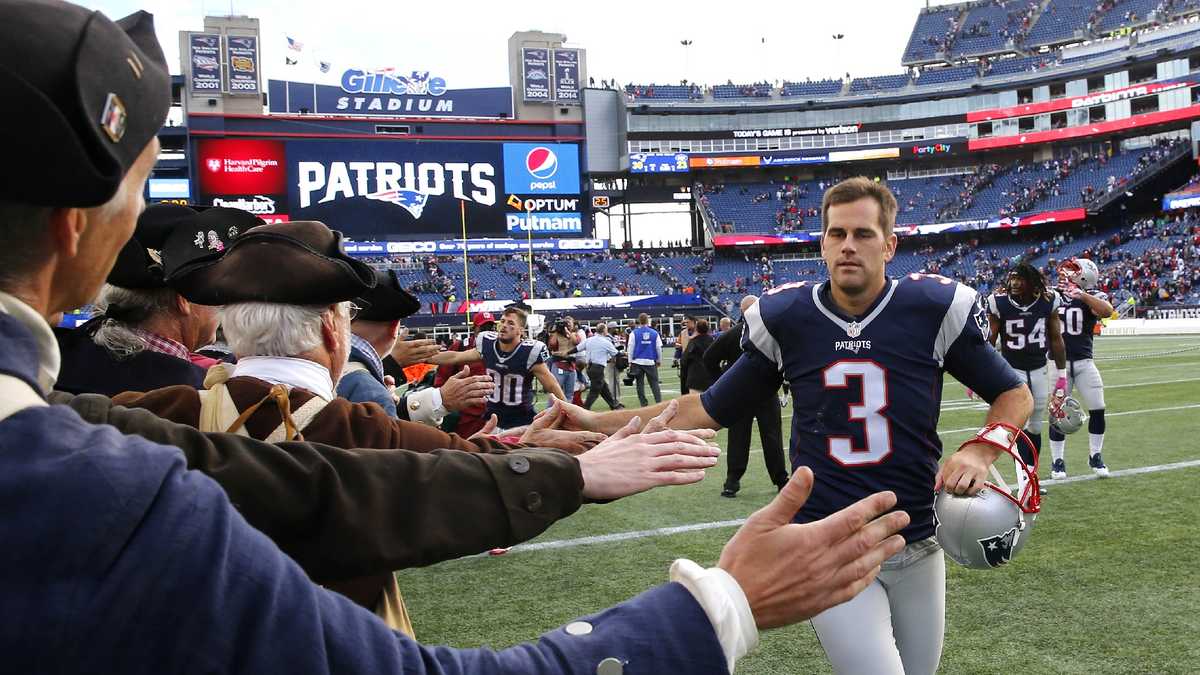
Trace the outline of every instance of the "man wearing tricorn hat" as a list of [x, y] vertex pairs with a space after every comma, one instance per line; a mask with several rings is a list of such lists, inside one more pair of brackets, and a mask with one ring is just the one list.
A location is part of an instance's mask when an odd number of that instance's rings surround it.
[[[879, 494], [827, 522], [783, 526], [778, 514], [803, 501], [811, 474], [794, 480], [772, 512], [758, 513], [724, 550], [720, 570], [680, 565], [679, 582], [658, 587], [572, 630], [554, 630], [537, 643], [502, 651], [427, 648], [385, 629], [382, 623], [338, 596], [314, 586], [295, 563], [240, 517], [215, 482], [185, 468], [179, 451], [84, 422], [70, 409], [44, 401], [57, 373], [58, 351], [46, 318], [90, 300], [132, 232], [157, 147], [154, 137], [168, 109], [169, 79], [149, 14], [139, 13], [114, 24], [101, 14], [53, 0], [0, 0], [0, 84], [14, 103], [0, 108], [0, 144], [21, 160], [0, 167], [0, 332], [7, 348], [0, 352], [0, 462], [0, 536], [9, 551], [0, 561], [5, 611], [0, 638], [7, 670], [115, 673], [211, 672], [592, 672], [630, 666], [630, 672], [724, 673], [756, 641], [757, 629], [794, 622], [851, 597], [903, 543], [887, 536], [905, 525], [903, 513], [871, 519], [892, 506], [895, 497]], [[679, 483], [695, 478], [680, 473], [670, 470]], [[769, 577], [778, 592], [757, 581]]]
[[123, 247], [96, 304], [99, 314], [77, 329], [55, 329], [64, 360], [56, 388], [73, 393], [101, 393], [109, 396], [126, 391], [145, 391], [175, 384], [202, 387], [205, 370], [217, 361], [193, 352], [212, 341], [217, 325], [217, 308], [189, 301], [175, 289], [176, 272], [189, 260], [220, 254], [239, 231], [264, 223], [254, 215], [234, 209], [215, 208], [199, 213], [183, 205], [159, 204], [148, 207], [139, 218], [134, 237]]
[[351, 324], [349, 364], [337, 385], [337, 394], [353, 402], [376, 402], [393, 417], [440, 427], [447, 413], [483, 405], [492, 388], [492, 379], [484, 375], [474, 375], [466, 368], [437, 386], [410, 392], [402, 397], [396, 395], [385, 374], [382, 357], [392, 353], [402, 330], [401, 321], [420, 309], [420, 301], [403, 288], [394, 270], [376, 270], [377, 285], [355, 302], [361, 307]]

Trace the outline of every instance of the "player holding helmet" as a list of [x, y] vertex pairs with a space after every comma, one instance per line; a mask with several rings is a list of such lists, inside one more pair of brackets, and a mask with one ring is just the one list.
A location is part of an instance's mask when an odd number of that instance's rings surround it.
[[[1003, 356], [1029, 387], [1034, 399], [1033, 412], [1024, 428], [1031, 447], [1021, 444], [1021, 457], [1026, 464], [1034, 467], [1041, 450], [1041, 426], [1048, 400], [1047, 347], [1059, 372], [1054, 388], [1055, 401], [1065, 397], [1067, 384], [1065, 373], [1066, 363], [1065, 349], [1058, 312], [1060, 300], [1058, 295], [1049, 291], [1041, 273], [1029, 263], [1021, 263], [1008, 273], [1006, 292], [994, 293], [987, 298], [992, 344], [999, 344]], [[1022, 473], [1018, 470], [1018, 483], [1023, 485]]]
[[[1061, 317], [1066, 353], [1067, 396], [1076, 387], [1088, 412], [1089, 452], [1089, 465], [1098, 477], [1106, 477], [1110, 474], [1101, 456], [1106, 428], [1104, 389], [1102, 378], [1093, 361], [1093, 339], [1095, 326], [1100, 318], [1110, 316], [1114, 310], [1105, 293], [1095, 290], [1099, 275], [1097, 265], [1087, 258], [1072, 258], [1060, 264], [1058, 290], [1064, 299], [1057, 311]], [[1065, 478], [1067, 474], [1065, 462], [1065, 436], [1052, 424], [1049, 434], [1053, 460], [1051, 477], [1055, 479]]]
[[[794, 399], [791, 446], [793, 468], [810, 467], [817, 476], [810, 498], [797, 513], [797, 522], [810, 522], [880, 488], [897, 492], [899, 508], [910, 514], [906, 549], [883, 564], [878, 579], [854, 599], [812, 618], [813, 625], [836, 672], [911, 675], [934, 673], [940, 660], [945, 620], [945, 562], [935, 538], [934, 495], [939, 487], [956, 494], [977, 494], [984, 486], [992, 463], [1012, 444], [1033, 407], [1029, 390], [986, 340], [987, 313], [974, 290], [941, 276], [913, 274], [890, 280], [884, 271], [899, 243], [893, 229], [898, 205], [889, 189], [861, 176], [835, 185], [824, 194], [821, 250], [831, 278], [824, 283], [792, 282], [771, 290], [746, 312], [742, 355], [707, 391], [679, 398], [674, 428], [731, 426], [758, 398], [774, 395], [781, 381], [789, 381]], [[937, 427], [944, 373], [950, 373], [991, 403], [985, 428], [937, 466], [942, 450]], [[666, 406], [600, 413], [563, 405], [570, 420], [579, 427], [612, 433], [635, 415], [647, 419]]]

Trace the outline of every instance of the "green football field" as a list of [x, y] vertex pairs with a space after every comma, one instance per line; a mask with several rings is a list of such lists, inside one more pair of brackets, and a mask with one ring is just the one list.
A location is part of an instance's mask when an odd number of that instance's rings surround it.
[[[967, 570], [948, 561], [946, 637], [941, 669], [943, 673], [1196, 673], [1200, 669], [1200, 384], [1200, 337], [1098, 338], [1096, 358], [1106, 384], [1107, 432], [1104, 457], [1114, 477], [1094, 481], [1087, 466], [1087, 427], [1067, 440], [1068, 481], [1046, 481], [1049, 492], [1029, 544], [1010, 565], [990, 571]], [[749, 469], [736, 500], [718, 497], [725, 473], [723, 460], [699, 485], [658, 489], [606, 505], [587, 505], [528, 544], [500, 556], [475, 556], [398, 574], [419, 638], [426, 644], [505, 647], [531, 639], [578, 616], [598, 611], [664, 581], [670, 561], [685, 556], [705, 565], [713, 565], [738, 523], [774, 495], [754, 439]], [[808, 623], [763, 633], [758, 648], [738, 665], [738, 673], [825, 673], [831, 671]], [[947, 453], [967, 439], [983, 420], [985, 406], [967, 400], [962, 386], [951, 380], [946, 383], [940, 427]], [[664, 368], [664, 397], [679, 395], [677, 372]], [[632, 388], [622, 388], [623, 402], [638, 405]], [[785, 448], [791, 407], [784, 409]], [[1041, 475], [1049, 476], [1048, 443]], [[1003, 475], [1013, 475], [1010, 461]]]

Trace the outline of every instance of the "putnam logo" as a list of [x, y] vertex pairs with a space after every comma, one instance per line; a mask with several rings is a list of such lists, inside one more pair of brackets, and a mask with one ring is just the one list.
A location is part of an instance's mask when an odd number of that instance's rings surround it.
[[530, 150], [527, 154], [525, 160], [526, 170], [535, 178], [543, 181], [551, 178], [558, 172], [558, 157], [549, 147], [539, 146]]

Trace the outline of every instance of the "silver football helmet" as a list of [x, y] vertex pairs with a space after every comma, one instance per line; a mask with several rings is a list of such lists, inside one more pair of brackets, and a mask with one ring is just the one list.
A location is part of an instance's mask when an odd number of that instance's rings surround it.
[[1061, 278], [1065, 278], [1086, 291], [1095, 288], [1099, 280], [1099, 271], [1097, 266], [1091, 259], [1074, 257], [1064, 261], [1059, 266], [1058, 271]]
[[990, 424], [969, 442], [984, 442], [1002, 448], [1016, 460], [1016, 467], [1026, 475], [1020, 494], [1015, 498], [993, 466], [992, 473], [1001, 486], [986, 481], [983, 489], [975, 496], [955, 495], [943, 490], [937, 493], [934, 504], [935, 534], [939, 543], [948, 556], [957, 563], [972, 569], [991, 569], [1009, 562], [1024, 546], [1030, 535], [1035, 516], [1040, 510], [1040, 497], [1036, 465], [1032, 468], [1024, 463], [1015, 448], [1017, 439], [1024, 433], [1008, 425]]
[[1054, 397], [1049, 404], [1048, 411], [1049, 422], [1051, 426], [1064, 435], [1069, 435], [1078, 431], [1083, 425], [1083, 412], [1081, 404], [1075, 398], [1068, 397]]

